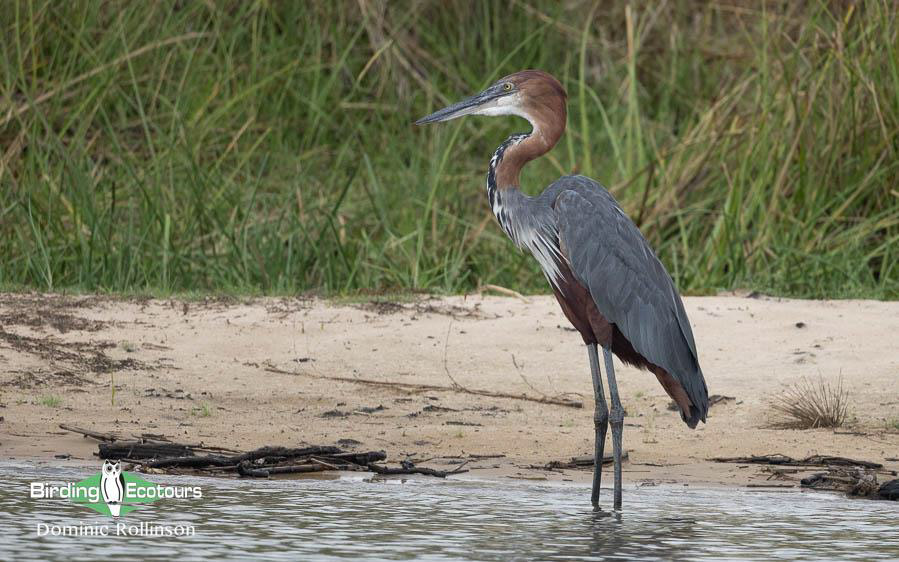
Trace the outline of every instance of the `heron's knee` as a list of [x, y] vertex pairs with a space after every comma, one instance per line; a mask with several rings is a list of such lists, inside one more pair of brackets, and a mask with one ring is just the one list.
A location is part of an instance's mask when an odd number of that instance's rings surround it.
[[600, 427], [604, 426], [608, 423], [609, 417], [609, 413], [605, 410], [595, 410], [593, 418], [595, 427]]
[[625, 415], [625, 411], [619, 407], [613, 406], [610, 413], [609, 418], [609, 422], [613, 425], [622, 425]]

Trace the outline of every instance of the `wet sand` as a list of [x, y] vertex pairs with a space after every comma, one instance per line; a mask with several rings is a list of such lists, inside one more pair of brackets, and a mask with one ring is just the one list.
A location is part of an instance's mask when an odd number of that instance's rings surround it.
[[[545, 471], [545, 464], [592, 452], [592, 391], [585, 348], [550, 296], [417, 298], [354, 303], [309, 299], [279, 299], [180, 301], [26, 294], [0, 294], [0, 459], [34, 459], [56, 462], [55, 455], [72, 455], [68, 462], [95, 463], [96, 442], [59, 429], [59, 423], [123, 435], [160, 434], [177, 441], [246, 449], [267, 445], [337, 444], [358, 450], [385, 450], [393, 462], [409, 457], [436, 467], [452, 467], [461, 460], [476, 476], [587, 481], [588, 470]], [[685, 298], [710, 393], [734, 398], [713, 405], [707, 423], [692, 431], [683, 424], [653, 375], [615, 362], [626, 415], [624, 441], [629, 457], [624, 474], [626, 482], [719, 485], [779, 485], [762, 466], [710, 462], [710, 458], [781, 453], [797, 458], [821, 453], [883, 463], [887, 470], [899, 470], [899, 332], [899, 303], [867, 301], [804, 301], [760, 297], [721, 296]], [[819, 378], [835, 382], [840, 375], [849, 394], [851, 422], [841, 430], [773, 430], [770, 399], [804, 378]], [[582, 408], [536, 401], [581, 401]]]

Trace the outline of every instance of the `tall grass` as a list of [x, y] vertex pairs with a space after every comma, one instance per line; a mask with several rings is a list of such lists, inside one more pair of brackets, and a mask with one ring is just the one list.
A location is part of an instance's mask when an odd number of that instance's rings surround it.
[[524, 189], [532, 194], [563, 173], [588, 173], [609, 187], [646, 234], [682, 289], [692, 293], [739, 287], [804, 297], [899, 297], [899, 43], [896, 5], [888, 0], [864, 2], [610, 2], [517, 0], [513, 2], [185, 2], [9, 1], [0, 12], [0, 284], [53, 290], [285, 292], [417, 289], [456, 293], [488, 282], [531, 292], [547, 290], [533, 260], [515, 251], [495, 225], [482, 193], [487, 159], [502, 139], [527, 125], [510, 119], [465, 119], [440, 127], [414, 128], [412, 120], [520, 68], [546, 68], [562, 80], [570, 95], [569, 130], [559, 147], [524, 171]]

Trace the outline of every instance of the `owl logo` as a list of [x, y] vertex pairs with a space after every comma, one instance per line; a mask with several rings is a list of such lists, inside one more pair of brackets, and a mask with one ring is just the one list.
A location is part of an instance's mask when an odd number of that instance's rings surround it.
[[119, 460], [113, 461], [105, 460], [102, 469], [100, 487], [104, 500], [108, 507], [112, 516], [118, 517], [120, 514], [121, 505], [124, 499], [125, 485]]

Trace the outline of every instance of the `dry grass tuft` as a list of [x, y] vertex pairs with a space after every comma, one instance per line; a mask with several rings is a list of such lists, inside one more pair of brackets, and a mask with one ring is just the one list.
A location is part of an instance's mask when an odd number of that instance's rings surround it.
[[786, 429], [836, 428], [842, 426], [848, 418], [849, 392], [843, 388], [842, 376], [834, 383], [826, 382], [823, 377], [814, 382], [804, 378], [799, 382], [787, 388], [783, 393], [772, 400], [771, 407], [776, 417], [772, 424], [773, 428]]

